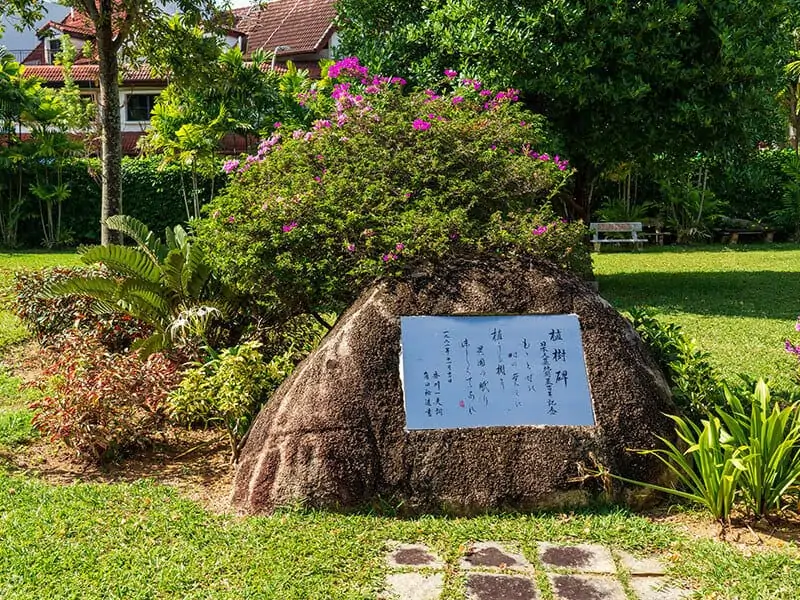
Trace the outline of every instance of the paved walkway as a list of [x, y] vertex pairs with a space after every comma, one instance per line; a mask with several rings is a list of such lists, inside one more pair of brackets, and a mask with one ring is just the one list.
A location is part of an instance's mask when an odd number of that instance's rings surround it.
[[[663, 564], [654, 558], [642, 559], [598, 545], [556, 545], [542, 542], [538, 546], [537, 567], [529, 561], [512, 545], [501, 542], [474, 543], [461, 558], [456, 570], [457, 579], [464, 579], [464, 599], [469, 600], [537, 600], [542, 597], [537, 582], [546, 582], [556, 600], [680, 600], [689, 596], [690, 591], [672, 587], [665, 581]], [[386, 581], [385, 600], [440, 600], [444, 585], [446, 563], [426, 546], [402, 544], [389, 541], [387, 557], [389, 571]], [[545, 577], [536, 577], [541, 572]]]

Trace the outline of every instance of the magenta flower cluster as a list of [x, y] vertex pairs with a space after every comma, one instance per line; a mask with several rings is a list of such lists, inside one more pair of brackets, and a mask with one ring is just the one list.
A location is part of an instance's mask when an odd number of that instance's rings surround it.
[[427, 130], [431, 128], [431, 123], [422, 119], [415, 119], [412, 124], [413, 129], [421, 131]]
[[[800, 361], [800, 345], [794, 345], [791, 341], [787, 339], [784, 346], [786, 351], [796, 356]], [[797, 321], [795, 324], [795, 330], [800, 332], [800, 317], [799, 315]]]
[[298, 227], [298, 223], [294, 221], [291, 222], [286, 224], [282, 225], [282, 230], [284, 233], [288, 233]]
[[367, 67], [360, 65], [359, 59], [356, 57], [348, 57], [339, 61], [330, 67], [328, 71], [328, 78], [335, 79], [341, 77], [366, 77], [368, 72]]
[[535, 236], [540, 236], [554, 229], [558, 226], [562, 224], [566, 224], [569, 222], [565, 219], [559, 219], [561, 220], [554, 221], [545, 225], [540, 225], [533, 229], [531, 233]]
[[[560, 171], [565, 171], [569, 165], [569, 161], [560, 157], [559, 155], [552, 156], [547, 153], [539, 153], [532, 150], [529, 145], [525, 144], [522, 149], [522, 153], [530, 158], [547, 162], [552, 161]], [[514, 149], [508, 150], [513, 154]]]

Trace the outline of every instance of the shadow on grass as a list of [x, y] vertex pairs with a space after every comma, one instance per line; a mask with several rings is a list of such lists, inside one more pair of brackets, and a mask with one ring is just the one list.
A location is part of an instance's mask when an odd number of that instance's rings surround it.
[[619, 310], [629, 310], [636, 306], [651, 306], [666, 312], [684, 312], [705, 315], [782, 319], [795, 319], [798, 314], [797, 300], [800, 295], [800, 273], [769, 271], [727, 271], [723, 272], [668, 272], [628, 273], [598, 276], [599, 292]]

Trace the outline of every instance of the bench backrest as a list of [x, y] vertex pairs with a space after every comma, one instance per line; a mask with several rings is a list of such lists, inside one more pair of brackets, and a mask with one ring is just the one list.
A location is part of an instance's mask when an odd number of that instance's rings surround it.
[[642, 231], [642, 222], [594, 222], [590, 224], [589, 229], [593, 231], [602, 232], [629, 232], [633, 231], [640, 232]]

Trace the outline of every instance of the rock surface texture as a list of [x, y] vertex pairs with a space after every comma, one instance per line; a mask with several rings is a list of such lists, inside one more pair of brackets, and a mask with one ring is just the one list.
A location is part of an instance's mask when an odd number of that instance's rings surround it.
[[[380, 497], [414, 510], [470, 513], [503, 508], [526, 509], [580, 500], [586, 493], [575, 479], [579, 474], [578, 463], [591, 464], [589, 453], [612, 472], [636, 479], [653, 480], [661, 474], [654, 460], [625, 450], [654, 447], [654, 435], [669, 436], [672, 429], [663, 412], [673, 411], [667, 385], [630, 324], [584, 282], [550, 264], [531, 260], [463, 259], [403, 278], [376, 283], [353, 304], [314, 352], [298, 366], [257, 417], [241, 456], [232, 494], [233, 508], [242, 513], [268, 512], [281, 505], [294, 504], [343, 510], [366, 506]], [[405, 431], [404, 403], [399, 372], [400, 316], [479, 314], [578, 314], [596, 420], [596, 427], [501, 427], [449, 430]]]

